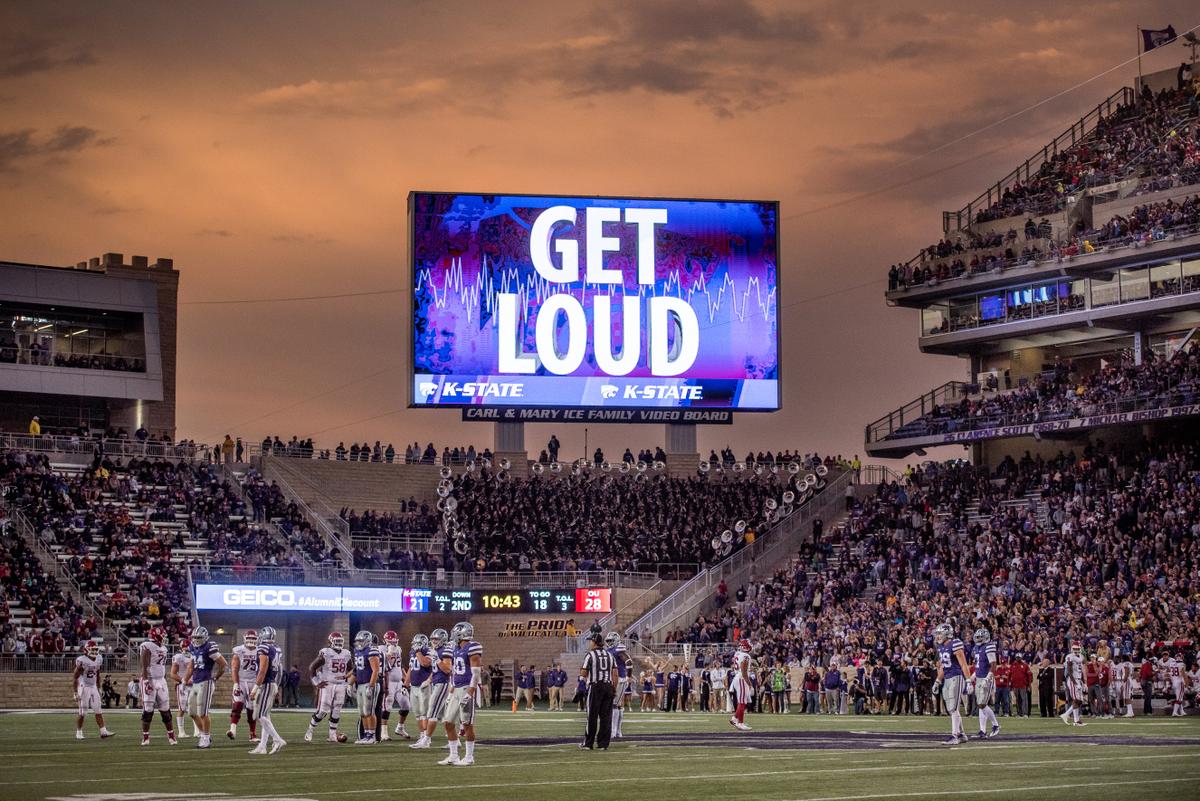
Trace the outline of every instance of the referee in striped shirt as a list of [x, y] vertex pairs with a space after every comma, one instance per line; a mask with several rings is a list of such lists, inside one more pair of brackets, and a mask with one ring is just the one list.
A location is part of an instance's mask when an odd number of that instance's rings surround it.
[[587, 724], [585, 740], [579, 747], [590, 750], [597, 746], [600, 750], [607, 750], [610, 741], [614, 695], [614, 690], [617, 680], [617, 668], [613, 657], [604, 647], [603, 633], [594, 632], [591, 638], [591, 649], [585, 656], [581, 670], [581, 678], [588, 684], [587, 705]]

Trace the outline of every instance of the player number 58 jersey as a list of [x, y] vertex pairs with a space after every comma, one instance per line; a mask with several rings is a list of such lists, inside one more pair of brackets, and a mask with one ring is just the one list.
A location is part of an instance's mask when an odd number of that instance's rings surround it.
[[331, 684], [345, 684], [346, 676], [350, 666], [351, 654], [347, 649], [336, 650], [331, 647], [321, 648], [320, 655], [323, 661], [320, 681]]

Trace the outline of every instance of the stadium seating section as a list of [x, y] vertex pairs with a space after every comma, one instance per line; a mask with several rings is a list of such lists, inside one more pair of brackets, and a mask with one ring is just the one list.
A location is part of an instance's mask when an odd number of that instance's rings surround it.
[[855, 505], [850, 517], [771, 574], [733, 592], [722, 587], [714, 610], [667, 640], [692, 643], [727, 642], [744, 635], [764, 644], [767, 654], [784, 661], [794, 658], [814, 665], [859, 656], [920, 671], [932, 667], [932, 628], [946, 619], [967, 639], [976, 627], [989, 627], [1005, 652], [1059, 661], [1077, 637], [1090, 652], [1131, 654], [1139, 661], [1157, 643], [1189, 639], [1197, 628], [1200, 553], [1200, 457], [1195, 448], [1163, 445], [1124, 455], [1092, 449], [1046, 461], [1038, 459], [1005, 460], [994, 473], [962, 463], [928, 464], [878, 488], [870, 497]]
[[927, 414], [897, 427], [886, 439], [918, 437], [1002, 426], [1054, 421], [1110, 413], [1195, 403], [1200, 395], [1200, 353], [1193, 344], [1166, 359], [1156, 357], [1152, 352], [1147, 354], [1142, 365], [1135, 365], [1130, 354], [1117, 354], [1106, 364], [1088, 375], [1076, 375], [1071, 365], [1061, 364], [1012, 391], [983, 392], [951, 404], [941, 404]]

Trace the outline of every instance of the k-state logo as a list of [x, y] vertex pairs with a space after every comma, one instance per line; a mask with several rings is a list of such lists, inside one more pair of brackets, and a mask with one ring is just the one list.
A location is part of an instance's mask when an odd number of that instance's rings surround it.
[[420, 392], [426, 397], [432, 396], [437, 390], [437, 384], [432, 382], [422, 382], [420, 385]]
[[223, 601], [226, 606], [254, 606], [283, 607], [296, 606], [296, 595], [294, 591], [285, 589], [226, 589], [223, 593]]
[[618, 387], [610, 384], [601, 386], [601, 392], [602, 398], [609, 399], [615, 397], [618, 392]]

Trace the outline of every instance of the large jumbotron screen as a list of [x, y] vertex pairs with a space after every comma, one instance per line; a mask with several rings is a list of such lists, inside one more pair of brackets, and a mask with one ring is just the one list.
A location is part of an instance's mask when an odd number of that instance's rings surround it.
[[414, 192], [409, 199], [413, 303], [411, 405], [423, 407], [487, 406], [628, 409], [708, 409], [772, 411], [780, 406], [778, 303], [778, 206], [777, 202], [575, 197]]

